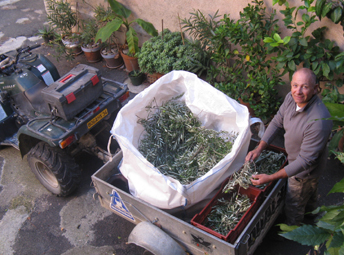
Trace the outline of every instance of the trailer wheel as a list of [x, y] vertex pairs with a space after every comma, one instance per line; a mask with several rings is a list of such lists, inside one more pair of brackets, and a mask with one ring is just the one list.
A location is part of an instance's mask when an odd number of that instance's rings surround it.
[[63, 150], [57, 147], [52, 147], [44, 142], [40, 142], [29, 151], [27, 158], [29, 164], [32, 171], [44, 187], [55, 195], [60, 196], [67, 196], [73, 192], [77, 187], [80, 181], [81, 172], [78, 166], [72, 157], [64, 152]]

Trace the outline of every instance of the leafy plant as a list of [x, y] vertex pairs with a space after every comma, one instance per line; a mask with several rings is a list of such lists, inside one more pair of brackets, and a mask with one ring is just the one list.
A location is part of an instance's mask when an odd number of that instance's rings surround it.
[[184, 31], [189, 33], [193, 40], [199, 43], [199, 48], [204, 52], [203, 56], [200, 61], [200, 70], [205, 72], [207, 76], [206, 80], [210, 81], [215, 78], [211, 76], [212, 72], [207, 71], [212, 68], [211, 58], [213, 54], [217, 49], [218, 44], [216, 40], [211, 40], [215, 35], [215, 31], [221, 23], [218, 19], [221, 15], [218, 15], [218, 11], [213, 15], [209, 15], [208, 20], [200, 10], [197, 10], [189, 14], [191, 15], [188, 19], [184, 19], [180, 21], [183, 26]]
[[140, 70], [134, 70], [130, 72], [129, 74], [130, 75], [128, 76], [135, 77], [142, 75], [144, 73]]
[[42, 37], [46, 43], [48, 43], [53, 40], [56, 36], [56, 34], [53, 28], [49, 25], [50, 26], [44, 26], [44, 28], [43, 29], [39, 29], [37, 35], [42, 36]]
[[165, 28], [159, 35], [151, 38], [145, 42], [143, 44], [140, 52], [136, 54], [140, 68], [143, 72], [152, 74], [155, 73], [160, 73], [164, 74], [174, 70], [185, 70], [193, 72], [202, 71], [203, 69], [199, 69], [198, 67], [202, 66], [201, 61], [203, 57], [203, 51], [188, 40], [183, 39], [180, 32], [172, 32]]
[[[314, 246], [314, 254], [320, 254], [320, 247], [321, 249], [324, 245], [326, 248], [325, 254], [336, 255], [343, 254], [344, 250], [344, 235], [343, 237], [344, 229], [344, 204], [339, 204], [341, 205], [322, 206], [313, 211], [314, 214], [320, 213], [324, 213], [322, 217], [318, 221], [315, 225], [303, 225], [299, 227], [295, 226], [290, 226], [283, 224], [280, 225], [282, 232], [280, 235], [288, 239], [298, 242], [303, 245]], [[340, 182], [336, 183], [329, 193], [344, 193], [344, 178]]]
[[126, 42], [127, 42], [130, 54], [134, 56], [138, 51], [139, 53], [138, 40], [137, 34], [132, 25], [134, 23], [136, 23], [142, 27], [149, 35], [156, 36], [158, 33], [154, 26], [150, 23], [138, 18], [130, 22], [129, 23], [128, 19], [132, 12], [123, 5], [115, 0], [108, 0], [115, 17], [116, 18], [110, 21], [103, 27], [98, 30], [95, 41], [102, 40], [100, 41], [104, 42], [116, 31], [118, 31], [123, 24], [126, 28]]
[[340, 0], [334, 0], [336, 1], [330, 0], [316, 0], [315, 10], [317, 15], [319, 19], [326, 17], [330, 19], [336, 24], [340, 23], [344, 28], [344, 11], [343, 13], [344, 5], [344, 1]]
[[54, 26], [65, 36], [71, 36], [72, 34], [72, 28], [78, 25], [77, 13], [76, 12], [72, 10], [71, 5], [67, 1], [59, 0], [47, 0], [47, 5], [48, 13], [47, 18], [50, 24]]
[[[331, 5], [319, 5], [318, 1], [314, 7], [312, 4], [315, 0], [301, 0], [304, 4], [297, 7], [290, 7], [288, 1], [274, 1], [274, 3], [284, 4], [286, 8], [280, 12], [286, 17], [283, 20], [286, 27], [294, 32], [282, 40], [278, 34], [268, 37], [264, 40], [271, 51], [277, 53], [277, 56], [272, 58], [278, 62], [277, 68], [284, 69], [283, 74], [288, 73], [291, 79], [292, 75], [296, 70], [297, 66], [301, 64], [305, 67], [309, 68], [314, 71], [320, 81], [332, 81], [336, 79], [336, 75], [341, 75], [344, 71], [344, 56], [340, 51], [339, 47], [332, 41], [324, 38], [324, 33], [327, 27], [320, 27], [311, 32], [311, 36], [306, 36], [306, 32], [312, 24], [319, 21], [317, 14], [318, 12], [328, 13], [328, 7]], [[297, 20], [298, 14], [303, 12], [301, 21]], [[339, 83], [343, 84], [343, 80], [339, 79]]]
[[98, 30], [98, 26], [96, 20], [93, 18], [89, 18], [85, 20], [82, 20], [81, 23], [81, 27], [82, 31], [80, 35], [81, 43], [82, 41], [83, 46], [89, 48], [90, 48], [97, 44], [96, 43], [95, 38]]
[[275, 86], [283, 84], [279, 70], [269, 56], [268, 50], [264, 45], [263, 39], [268, 36], [274, 34], [278, 28], [276, 24], [277, 20], [274, 19], [275, 11], [267, 16], [266, 9], [263, 5], [263, 1], [255, 0], [245, 8], [240, 14], [240, 19], [236, 21], [225, 14], [223, 18], [216, 28], [215, 35], [211, 39], [211, 44], [213, 48], [212, 60], [214, 64], [209, 71], [211, 73], [209, 77], [213, 77], [212, 83], [220, 90], [236, 100], [241, 99], [245, 102], [250, 104], [256, 115], [265, 120], [270, 119], [277, 110], [280, 104]]

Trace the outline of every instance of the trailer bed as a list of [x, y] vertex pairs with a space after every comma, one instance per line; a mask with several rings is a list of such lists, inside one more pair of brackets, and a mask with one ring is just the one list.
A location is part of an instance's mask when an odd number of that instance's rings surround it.
[[184, 250], [190, 254], [215, 254], [221, 255], [225, 254], [236, 255], [240, 255], [253, 254], [256, 249], [274, 223], [279, 214], [282, 210], [284, 204], [285, 180], [279, 180], [274, 186], [250, 221], [233, 244], [224, 241], [190, 224], [187, 216], [194, 213], [198, 213], [202, 208], [197, 211], [190, 212], [187, 210], [181, 213], [170, 213], [174, 210], [162, 210], [134, 197], [120, 185], [115, 186], [106, 181], [111, 177], [119, 173], [118, 166], [122, 158], [122, 152], [120, 151], [108, 162], [92, 175], [92, 180], [96, 190], [101, 206], [113, 212], [119, 216], [137, 225], [141, 222], [146, 221], [153, 223], [175, 240]]

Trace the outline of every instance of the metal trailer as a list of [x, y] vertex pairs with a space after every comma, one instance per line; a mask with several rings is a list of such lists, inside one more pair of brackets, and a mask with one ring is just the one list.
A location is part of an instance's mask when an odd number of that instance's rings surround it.
[[192, 225], [180, 215], [186, 215], [188, 212], [173, 215], [167, 210], [162, 210], [134, 197], [130, 194], [125, 186], [118, 182], [113, 185], [107, 182], [111, 176], [115, 176], [120, 173], [118, 167], [123, 156], [120, 150], [113, 158], [92, 175], [92, 179], [96, 192], [94, 197], [99, 197], [100, 205], [136, 225], [128, 237], [128, 243], [133, 243], [142, 247], [154, 254], [158, 255], [195, 254], [216, 254], [221, 255], [225, 254], [236, 255], [240, 255], [253, 254], [256, 249], [274, 223], [282, 209], [284, 204], [284, 197], [286, 181], [284, 179], [277, 182], [269, 193], [264, 199], [261, 205], [235, 242], [232, 244], [208, 233]]

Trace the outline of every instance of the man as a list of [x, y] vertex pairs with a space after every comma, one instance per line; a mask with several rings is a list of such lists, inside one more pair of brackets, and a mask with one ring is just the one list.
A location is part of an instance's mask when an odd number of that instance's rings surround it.
[[269, 125], [257, 148], [249, 152], [246, 157], [246, 161], [255, 160], [260, 154], [272, 141], [280, 129], [285, 129], [284, 139], [286, 151], [288, 155], [288, 165], [284, 168], [275, 173], [270, 175], [262, 174], [253, 175], [251, 180], [253, 185], [259, 185], [283, 178], [288, 178], [288, 182], [285, 206], [285, 211], [288, 225], [300, 225], [303, 220], [305, 213], [313, 211], [317, 206], [317, 190], [319, 177], [325, 167], [327, 159], [327, 143], [332, 127], [332, 121], [321, 119], [330, 117], [328, 110], [317, 95], [318, 89], [318, 84], [316, 84], [316, 76], [310, 69], [302, 68], [294, 73], [291, 83], [291, 92], [287, 94], [283, 103], [275, 116]]

